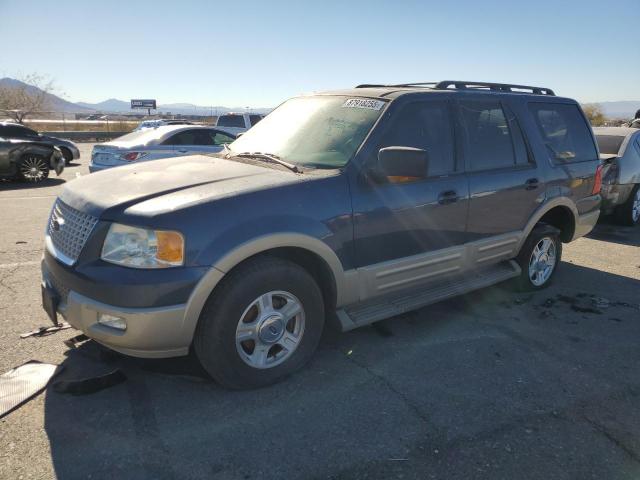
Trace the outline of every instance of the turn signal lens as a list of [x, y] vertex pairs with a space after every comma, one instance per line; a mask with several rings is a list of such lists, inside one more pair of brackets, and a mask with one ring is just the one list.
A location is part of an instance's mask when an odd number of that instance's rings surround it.
[[161, 261], [174, 265], [182, 264], [184, 257], [184, 241], [183, 237], [179, 232], [173, 231], [156, 231], [157, 243], [157, 249], [156, 258]]

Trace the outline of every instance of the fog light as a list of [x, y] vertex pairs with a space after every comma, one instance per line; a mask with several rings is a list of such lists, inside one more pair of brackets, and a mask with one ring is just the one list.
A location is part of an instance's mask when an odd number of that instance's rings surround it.
[[98, 323], [113, 328], [124, 331], [127, 327], [126, 320], [120, 317], [103, 313], [98, 314]]

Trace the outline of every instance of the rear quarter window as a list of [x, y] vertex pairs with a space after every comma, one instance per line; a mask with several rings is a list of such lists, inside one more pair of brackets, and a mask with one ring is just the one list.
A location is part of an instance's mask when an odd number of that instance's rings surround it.
[[529, 109], [539, 130], [548, 153], [555, 163], [568, 163], [597, 160], [598, 156], [590, 130], [581, 112], [577, 106], [572, 104], [540, 103], [529, 103]]

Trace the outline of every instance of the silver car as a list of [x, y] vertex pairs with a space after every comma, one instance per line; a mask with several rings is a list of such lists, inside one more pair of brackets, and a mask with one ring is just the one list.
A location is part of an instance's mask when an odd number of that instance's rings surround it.
[[212, 127], [191, 125], [172, 125], [135, 131], [111, 141], [94, 146], [89, 167], [90, 173], [135, 162], [155, 160], [164, 158], [206, 153], [215, 153], [221, 151], [227, 143], [235, 141], [235, 135]]
[[613, 214], [620, 223], [627, 225], [637, 225], [640, 221], [640, 129], [623, 127], [597, 127], [593, 129], [598, 143], [601, 158], [605, 161], [601, 192], [602, 200], [602, 209], [604, 214]]

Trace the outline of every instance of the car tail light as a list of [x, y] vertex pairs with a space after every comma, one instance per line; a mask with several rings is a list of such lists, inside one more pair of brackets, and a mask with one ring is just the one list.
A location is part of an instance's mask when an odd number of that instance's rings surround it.
[[146, 155], [146, 153], [144, 152], [129, 152], [121, 155], [121, 158], [126, 161], [131, 162], [136, 161]]
[[601, 163], [597, 168], [595, 174], [594, 183], [592, 191], [592, 195], [599, 194], [601, 190], [602, 184], [602, 174], [603, 166]]

